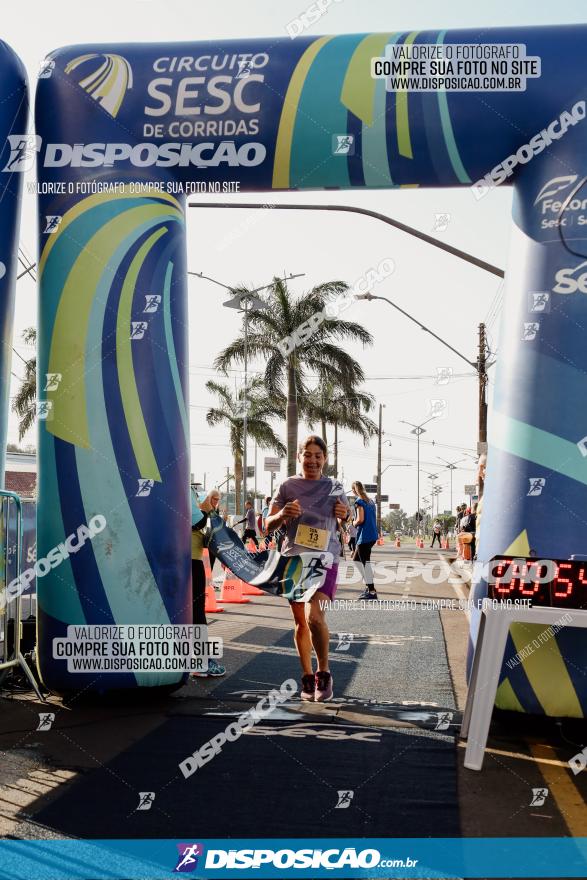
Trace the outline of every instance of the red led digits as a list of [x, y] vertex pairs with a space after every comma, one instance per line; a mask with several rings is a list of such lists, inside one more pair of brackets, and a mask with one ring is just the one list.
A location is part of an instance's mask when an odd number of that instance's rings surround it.
[[573, 591], [573, 579], [562, 576], [561, 578], [561, 572], [566, 571], [572, 572], [574, 566], [569, 562], [560, 562], [557, 565], [553, 582], [553, 594], [555, 598], [566, 598], [571, 596]]
[[[511, 577], [511, 572], [510, 567], [513, 560], [500, 560], [497, 564], [493, 566], [492, 573], [494, 579], [492, 593], [494, 597], [503, 596], [509, 596], [513, 588]], [[507, 574], [505, 581], [501, 581], [506, 570]]]
[[491, 574], [489, 578], [489, 594], [491, 598], [502, 600], [523, 600], [527, 603], [530, 598], [533, 604], [553, 607], [560, 606], [587, 608], [587, 562], [550, 560], [531, 558], [513, 558], [494, 558], [491, 563]]
[[[541, 585], [540, 576], [540, 568], [542, 567], [542, 563], [533, 560], [524, 564], [522, 572], [520, 588], [520, 594], [525, 597], [533, 597], [538, 593]], [[536, 581], [531, 584], [532, 576], [528, 577], [532, 567], [536, 568], [535, 576]], [[529, 580], [530, 582], [526, 587], [526, 581]]]

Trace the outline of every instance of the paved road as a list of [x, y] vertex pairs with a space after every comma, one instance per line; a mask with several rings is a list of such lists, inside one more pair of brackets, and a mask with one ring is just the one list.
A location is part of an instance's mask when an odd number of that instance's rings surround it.
[[[464, 770], [457, 733], [466, 694], [464, 669], [468, 624], [457, 600], [467, 599], [467, 585], [449, 570], [447, 552], [384, 547], [374, 550], [380, 605], [355, 603], [361, 588], [351, 566], [342, 575], [336, 606], [329, 611], [335, 699], [330, 705], [303, 706], [294, 699], [186, 780], [178, 770], [179, 763], [270, 690], [298, 672], [288, 605], [281, 600], [264, 596], [209, 617], [211, 632], [223, 638], [228, 675], [223, 679], [195, 679], [169, 698], [119, 706], [69, 704], [51, 697], [51, 707], [39, 705], [29, 693], [1, 700], [0, 745], [6, 754], [0, 774], [0, 832], [18, 837], [156, 837], [207, 836], [511, 836], [554, 836], [583, 833], [585, 774], [573, 778], [566, 761], [584, 745], [577, 724], [496, 714], [483, 773]], [[37, 731], [40, 710], [56, 713], [50, 731]], [[155, 793], [150, 810], [137, 810], [140, 791]], [[433, 607], [431, 600], [455, 601], [455, 609]], [[543, 804], [538, 806], [533, 789], [549, 789]], [[417, 563], [432, 563], [423, 573], [414, 574]]]

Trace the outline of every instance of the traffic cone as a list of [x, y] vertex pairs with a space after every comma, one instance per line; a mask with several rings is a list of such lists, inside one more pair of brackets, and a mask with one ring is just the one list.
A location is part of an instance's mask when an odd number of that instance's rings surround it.
[[384, 540], [381, 534], [377, 540], [377, 545], [381, 546], [384, 545]]
[[217, 603], [216, 597], [214, 589], [212, 585], [207, 585], [205, 593], [205, 613], [221, 613], [225, 610], [220, 607]]
[[226, 569], [220, 600], [222, 603], [233, 604], [243, 604], [247, 603], [251, 600], [243, 597], [243, 582], [228, 569]]
[[396, 548], [400, 548], [401, 546], [400, 538], [398, 537], [397, 536], [395, 543]]

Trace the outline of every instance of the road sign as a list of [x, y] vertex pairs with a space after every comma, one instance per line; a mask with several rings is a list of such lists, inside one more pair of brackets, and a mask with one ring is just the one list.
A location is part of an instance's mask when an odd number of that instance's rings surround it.
[[444, 510], [444, 515], [451, 515], [452, 513], [452, 511], [450, 510]]
[[466, 484], [464, 487], [464, 491], [466, 495], [470, 495], [471, 496], [476, 494], [477, 487], [476, 484]]
[[380, 497], [381, 502], [388, 502], [389, 500], [389, 496], [386, 494], [382, 494]]
[[364, 484], [365, 491], [372, 494], [377, 492], [377, 484], [375, 483], [370, 484], [366, 483], [368, 484]]
[[389, 506], [389, 508], [395, 510], [399, 510], [400, 508], [400, 504], [398, 503], [390, 503]]
[[255, 474], [255, 470], [254, 466], [247, 466], [247, 478], [253, 478]]
[[280, 466], [281, 462], [279, 457], [264, 457], [264, 471], [269, 472], [276, 473], [280, 471]]

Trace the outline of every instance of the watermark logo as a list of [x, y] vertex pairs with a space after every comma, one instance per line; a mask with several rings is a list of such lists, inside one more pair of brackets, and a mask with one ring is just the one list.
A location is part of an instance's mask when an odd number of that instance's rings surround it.
[[196, 868], [198, 864], [198, 858], [204, 854], [204, 846], [200, 843], [177, 843], [178, 853], [178, 860], [173, 873], [192, 873]]
[[551, 295], [549, 291], [538, 291], [528, 293], [529, 311], [535, 313], [549, 313], [551, 302], [550, 303]]
[[41, 149], [42, 141], [41, 136], [33, 134], [16, 134], [8, 136], [9, 147], [11, 152], [7, 162], [3, 169], [3, 172], [22, 172], [31, 170], [34, 166], [37, 151]]
[[236, 75], [237, 79], [247, 78], [251, 74], [253, 69], [252, 65], [251, 60], [243, 60], [239, 62], [238, 71]]
[[391, 258], [383, 258], [376, 267], [371, 267], [348, 288], [325, 303], [323, 310], [315, 313], [306, 321], [299, 325], [292, 334], [282, 339], [278, 344], [278, 348], [283, 357], [287, 356], [298, 347], [304, 345], [309, 342], [324, 321], [336, 319], [355, 302], [358, 294], [366, 293], [374, 286], [381, 283], [389, 277], [395, 270], [395, 261]]
[[353, 633], [338, 633], [338, 643], [335, 650], [339, 652], [344, 652], [349, 651], [351, 644], [354, 639]]
[[445, 419], [448, 417], [448, 400], [435, 398], [427, 400], [427, 417]]
[[587, 767], [587, 746], [582, 751], [578, 753], [570, 759], [569, 759], [568, 763], [574, 775], [578, 775], [581, 771]]
[[139, 478], [138, 481], [138, 489], [135, 497], [148, 497], [153, 489], [155, 480], [151, 479]]
[[[482, 178], [477, 181], [471, 188], [474, 197], [478, 200], [482, 198], [493, 188], [499, 185], [512, 176], [517, 165], [525, 165], [554, 142], [561, 139], [570, 127], [574, 126], [585, 118], [586, 112], [586, 101], [579, 101], [573, 105], [570, 111], [565, 110], [545, 128], [532, 137], [527, 144], [522, 145], [519, 149], [496, 166]], [[556, 184], [554, 179], [548, 183]]]
[[55, 713], [39, 713], [39, 720], [38, 725], [36, 729], [38, 731], [47, 731], [51, 729], [54, 721], [55, 721]]
[[292, 19], [286, 24], [285, 29], [291, 39], [294, 39], [325, 15], [331, 5], [335, 2], [341, 2], [341, 0], [318, 0], [308, 6], [299, 16]]
[[139, 802], [137, 807], [135, 811], [146, 811], [150, 810], [154, 802], [156, 796], [154, 792], [139, 792]]
[[531, 800], [529, 806], [540, 807], [544, 805], [548, 796], [549, 792], [549, 788], [532, 788], [532, 795]]
[[238, 719], [212, 738], [179, 764], [179, 768], [186, 779], [220, 753], [226, 742], [234, 742], [265, 718], [271, 714], [276, 706], [290, 699], [297, 691], [297, 683], [292, 679], [288, 679], [281, 686], [279, 690], [272, 689], [267, 696], [260, 699], [252, 709], [240, 715]]
[[62, 378], [62, 373], [45, 373], [46, 378], [44, 390], [47, 391], [57, 391]]
[[40, 79], [46, 79], [51, 78], [53, 72], [55, 68], [55, 60], [50, 58], [46, 58], [41, 62], [38, 77]]
[[355, 154], [355, 150], [354, 135], [342, 134], [336, 134], [332, 136], [332, 155], [344, 155], [346, 156]]
[[36, 407], [36, 415], [39, 420], [52, 420], [53, 402], [48, 400], [37, 400], [35, 405]]
[[142, 321], [131, 321], [131, 327], [130, 340], [139, 340], [143, 339], [148, 328], [148, 322]]
[[46, 557], [39, 558], [33, 567], [27, 569], [9, 583], [5, 590], [0, 593], [0, 611], [19, 595], [25, 592], [34, 577], [38, 579], [47, 575], [51, 570], [56, 568], [73, 554], [77, 553], [83, 548], [87, 541], [92, 539], [106, 528], [107, 522], [104, 516], [97, 514], [89, 520], [87, 525], [83, 524], [74, 532], [69, 535], [63, 542], [49, 550]]
[[529, 478], [529, 489], [526, 496], [536, 497], [541, 495], [546, 483], [546, 478]]
[[446, 730], [449, 728], [453, 718], [453, 713], [449, 711], [436, 713], [436, 722], [434, 730]]
[[153, 313], [157, 312], [159, 306], [162, 298], [161, 295], [149, 294], [145, 295], [146, 303], [143, 313]]
[[577, 446], [581, 455], [584, 457], [587, 457], [587, 436], [586, 436], [576, 443]]
[[338, 797], [338, 801], [334, 809], [345, 809], [349, 808], [353, 799], [354, 795], [354, 790], [338, 790], [337, 793]]
[[90, 53], [76, 57], [67, 63], [63, 71], [68, 75], [81, 68], [84, 76], [78, 80], [79, 86], [95, 100], [99, 103], [102, 108], [114, 118], [117, 116], [127, 91], [133, 86], [133, 77], [131, 65], [123, 56], [111, 53]]
[[539, 322], [524, 322], [523, 328], [522, 339], [524, 341], [531, 341], [535, 340], [538, 334], [540, 326]]
[[45, 215], [45, 223], [44, 234], [52, 234], [56, 232], [62, 220], [62, 215]]
[[437, 367], [436, 370], [437, 375], [434, 380], [434, 384], [441, 386], [442, 385], [448, 385], [453, 375], [453, 369], [449, 367]]
[[435, 213], [435, 217], [433, 226], [431, 232], [443, 232], [447, 229], [451, 219], [451, 213], [442, 212], [440, 213]]

